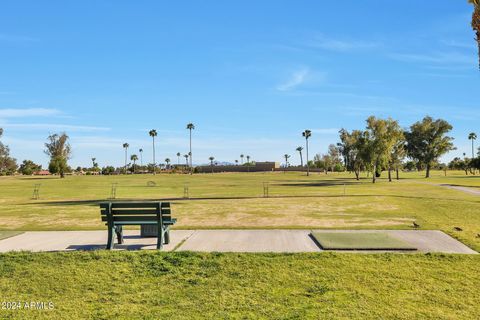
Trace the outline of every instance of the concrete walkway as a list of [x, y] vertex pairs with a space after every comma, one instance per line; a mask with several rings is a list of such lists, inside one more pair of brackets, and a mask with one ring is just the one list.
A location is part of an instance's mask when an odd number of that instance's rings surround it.
[[445, 187], [447, 188], [456, 190], [471, 194], [476, 195], [480, 195], [480, 190], [469, 187], [458, 186], [446, 184], [440, 184], [439, 186]]
[[[318, 252], [322, 251], [310, 236], [310, 230], [172, 230], [171, 235], [171, 243], [164, 246], [164, 251], [233, 252], [275, 252], [280, 253], [311, 252]], [[30, 251], [34, 252], [47, 251], [60, 251], [93, 250], [104, 249], [107, 239], [107, 233], [105, 229], [100, 231], [58, 231], [28, 232], [0, 241], [0, 252], [19, 251]], [[318, 230], [318, 232], [385, 232], [418, 248], [418, 252], [434, 252], [472, 254], [477, 253], [465, 245], [440, 231], [406, 230], [335, 230]], [[126, 250], [155, 249], [156, 238], [139, 238], [139, 231], [133, 230], [125, 230], [125, 244], [114, 246], [119, 250]]]

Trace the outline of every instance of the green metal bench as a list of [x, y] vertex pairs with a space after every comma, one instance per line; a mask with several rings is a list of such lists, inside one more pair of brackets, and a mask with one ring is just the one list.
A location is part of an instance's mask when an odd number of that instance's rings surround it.
[[101, 215], [102, 221], [106, 223], [108, 230], [108, 236], [107, 249], [114, 249], [114, 237], [117, 236], [118, 244], [123, 244], [123, 226], [128, 225], [153, 225], [157, 226], [157, 249], [162, 249], [163, 245], [170, 243], [170, 227], [177, 221], [171, 217], [171, 210], [169, 202], [112, 202], [100, 203]]

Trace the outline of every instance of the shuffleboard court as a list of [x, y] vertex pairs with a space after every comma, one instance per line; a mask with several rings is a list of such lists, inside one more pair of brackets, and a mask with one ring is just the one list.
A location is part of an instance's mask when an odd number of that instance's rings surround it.
[[352, 233], [324, 232], [312, 232], [312, 236], [323, 250], [372, 250], [415, 251], [417, 248], [386, 233], [378, 232]]

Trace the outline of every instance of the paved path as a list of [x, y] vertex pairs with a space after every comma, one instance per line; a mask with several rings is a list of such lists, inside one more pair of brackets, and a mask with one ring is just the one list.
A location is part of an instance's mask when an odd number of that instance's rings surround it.
[[447, 184], [440, 184], [439, 186], [445, 187], [451, 189], [458, 190], [467, 193], [476, 195], [480, 195], [480, 190], [475, 189], [473, 188], [460, 186], [456, 186]]
[[[311, 238], [309, 230], [172, 230], [171, 235], [171, 244], [164, 246], [164, 251], [184, 251], [217, 252], [317, 252], [322, 251]], [[104, 229], [100, 231], [60, 231], [26, 232], [11, 238], [0, 240], [0, 252], [18, 251], [22, 250], [36, 252], [45, 251], [104, 250], [107, 238], [107, 233]], [[405, 230], [318, 230], [318, 232], [385, 232], [418, 248], [418, 252], [435, 252], [452, 253], [475, 254], [476, 252], [441, 231]], [[116, 245], [116, 249], [125, 250], [155, 249], [156, 238], [139, 238], [139, 231], [133, 230], [125, 230], [125, 245]]]

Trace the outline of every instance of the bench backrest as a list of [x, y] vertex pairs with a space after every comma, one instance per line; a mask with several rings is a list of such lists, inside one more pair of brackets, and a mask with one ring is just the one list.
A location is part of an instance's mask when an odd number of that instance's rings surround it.
[[102, 221], [108, 222], [111, 218], [113, 222], [152, 221], [166, 221], [171, 220], [170, 202], [134, 202], [130, 201], [128, 202], [112, 202], [100, 203]]

